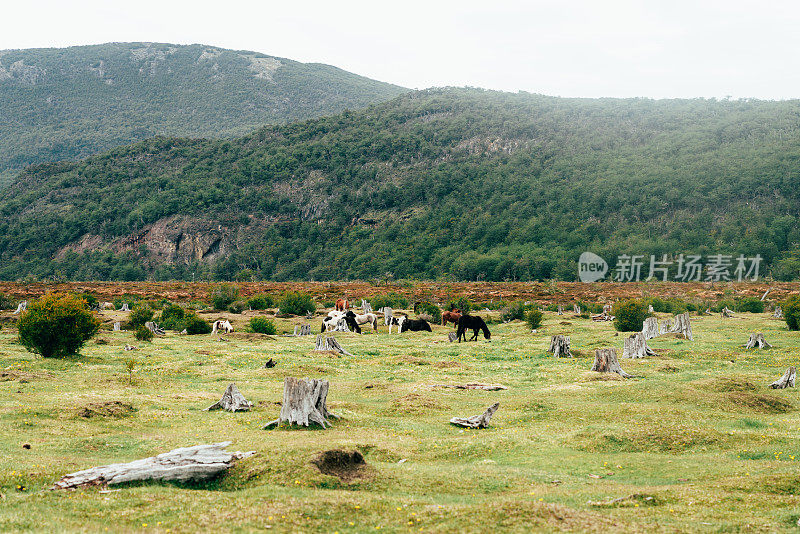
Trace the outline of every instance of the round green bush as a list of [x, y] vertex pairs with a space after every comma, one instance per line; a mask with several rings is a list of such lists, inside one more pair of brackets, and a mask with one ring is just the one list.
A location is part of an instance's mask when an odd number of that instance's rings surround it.
[[454, 298], [449, 300], [446, 307], [448, 311], [456, 309], [461, 310], [462, 313], [469, 313], [473, 308], [473, 304], [468, 298], [461, 296], [463, 297]]
[[44, 357], [61, 357], [77, 353], [87, 340], [91, 338], [99, 329], [101, 323], [86, 307], [86, 301], [74, 295], [58, 293], [48, 293], [28, 306], [27, 311], [23, 313], [18, 323], [18, 328], [20, 343], [32, 352], [40, 354]]
[[226, 310], [232, 303], [238, 299], [239, 293], [238, 287], [230, 284], [220, 284], [210, 293], [210, 300], [214, 309], [219, 310]]
[[437, 324], [441, 322], [441, 309], [433, 303], [425, 301], [419, 303], [415, 306], [416, 310], [414, 311], [418, 314], [426, 314], [431, 316], [431, 321]]
[[247, 302], [240, 300], [232, 303], [228, 306], [228, 312], [236, 314], [240, 314], [247, 309]]
[[757, 297], [745, 297], [738, 300], [735, 305], [734, 310], [738, 312], [760, 313], [764, 313], [765, 309], [765, 304]]
[[253, 317], [250, 321], [249, 325], [252, 332], [253, 332], [271, 335], [276, 335], [276, 326], [273, 320], [263, 317]]
[[525, 316], [525, 320], [528, 325], [531, 329], [536, 329], [542, 324], [543, 314], [538, 308], [534, 308], [529, 311]]
[[162, 311], [157, 321], [159, 325], [163, 328], [178, 331], [182, 330], [184, 326], [185, 309], [180, 306], [175, 304], [167, 304]]
[[269, 308], [271, 308], [274, 304], [272, 297], [268, 295], [261, 294], [250, 297], [247, 301], [248, 307], [252, 310], [263, 310]]
[[376, 310], [387, 306], [395, 309], [407, 309], [409, 305], [408, 299], [394, 292], [372, 296], [371, 298], [367, 299], [375, 311]]
[[147, 322], [153, 320], [154, 312], [150, 307], [145, 304], [137, 304], [131, 311], [129, 317], [129, 324], [130, 328], [135, 330], [137, 327], [142, 326]]
[[140, 325], [135, 329], [134, 336], [136, 340], [151, 342], [154, 336], [153, 332], [144, 326]]
[[278, 303], [281, 313], [293, 315], [303, 315], [316, 311], [316, 306], [310, 295], [306, 293], [289, 291], [284, 294]]
[[790, 330], [800, 330], [800, 295], [793, 295], [786, 300], [781, 306], [786, 323]]
[[207, 334], [212, 331], [212, 326], [205, 320], [198, 316], [195, 312], [187, 311], [184, 317], [184, 327], [188, 335]]
[[513, 320], [523, 320], [525, 316], [526, 307], [524, 303], [520, 301], [518, 301], [511, 304], [502, 311], [501, 318], [503, 322], [509, 322]]
[[638, 300], [632, 299], [616, 302], [612, 309], [612, 313], [615, 317], [613, 322], [616, 330], [626, 332], [634, 332], [642, 330], [644, 320], [649, 316], [646, 302]]

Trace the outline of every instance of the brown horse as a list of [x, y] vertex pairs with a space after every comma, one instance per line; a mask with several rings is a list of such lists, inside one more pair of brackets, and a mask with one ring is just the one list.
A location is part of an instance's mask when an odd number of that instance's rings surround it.
[[349, 309], [350, 305], [349, 300], [345, 298], [341, 298], [336, 301], [335, 306], [335, 310], [338, 311], [345, 311]]
[[442, 325], [446, 326], [448, 322], [452, 322], [455, 326], [462, 315], [461, 310], [454, 310], [452, 311], [446, 311], [441, 313], [442, 321]]

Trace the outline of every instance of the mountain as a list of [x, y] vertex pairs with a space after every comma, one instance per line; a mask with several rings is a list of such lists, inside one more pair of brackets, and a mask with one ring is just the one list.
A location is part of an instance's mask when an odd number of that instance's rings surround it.
[[403, 93], [405, 89], [359, 76], [328, 65], [303, 63], [253, 52], [228, 50], [204, 45], [187, 46], [151, 43], [112, 43], [59, 49], [0, 50], [0, 177], [8, 180], [15, 171], [30, 164], [78, 158], [157, 135], [230, 137], [247, 133], [268, 123], [282, 123], [336, 113], [387, 100]]
[[612, 262], [618, 254], [654, 255], [688, 253], [763, 256], [762, 277], [766, 270], [778, 278], [797, 279], [800, 265], [800, 102], [618, 99], [572, 99], [465, 89], [436, 89], [409, 93], [362, 110], [294, 123], [265, 127], [237, 139], [211, 140], [158, 137], [78, 161], [28, 167], [0, 197], [0, 278], [13, 279], [26, 276], [107, 279], [237, 278], [338, 280], [379, 278], [390, 272], [395, 278], [502, 279], [575, 279], [578, 255], [589, 250]]

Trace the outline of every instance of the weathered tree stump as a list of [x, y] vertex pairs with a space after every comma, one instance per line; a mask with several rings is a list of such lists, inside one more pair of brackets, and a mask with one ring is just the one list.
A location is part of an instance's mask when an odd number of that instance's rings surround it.
[[364, 299], [362, 299], [361, 304], [362, 309], [364, 314], [368, 313], [372, 313], [373, 311], [371, 304]]
[[120, 309], [120, 311], [130, 311], [130, 309], [128, 303], [126, 302], [127, 303], [123, 303]]
[[782, 377], [777, 380], [768, 386], [771, 388], [774, 389], [783, 389], [789, 387], [795, 387], [796, 372], [796, 368], [794, 367], [789, 367]]
[[660, 335], [663, 335], [671, 332], [671, 331], [673, 324], [672, 320], [670, 318], [666, 318], [661, 324], [661, 326], [659, 332]]
[[561, 304], [559, 304], [558, 307], [557, 315], [563, 315], [563, 308]]
[[669, 333], [679, 333], [683, 335], [685, 339], [689, 340], [693, 340], [690, 318], [688, 312], [683, 313], [675, 316], [675, 322], [671, 328]]
[[315, 350], [323, 352], [335, 352], [349, 356], [354, 356], [344, 349], [333, 336], [327, 337], [322, 334], [318, 334], [315, 343]]
[[451, 342], [455, 342], [457, 339], [457, 333], [455, 332], [449, 332], [448, 335], [448, 341]]
[[347, 325], [347, 322], [345, 318], [340, 318], [336, 323], [336, 325], [332, 331], [337, 332], [350, 332], [350, 330]]
[[548, 352], [552, 353], [554, 357], [562, 357], [569, 358], [573, 357], [570, 351], [570, 337], [562, 335], [552, 335]]
[[252, 403], [245, 398], [238, 389], [235, 383], [231, 383], [226, 389], [221, 399], [204, 410], [207, 411], [211, 411], [221, 409], [232, 412], [241, 411], [247, 411], [252, 407]]
[[295, 324], [293, 336], [297, 337], [302, 336], [306, 336], [311, 334], [311, 328], [309, 324], [304, 324], [299, 326]]
[[389, 325], [391, 324], [391, 320], [393, 317], [393, 309], [387, 306], [383, 308], [384, 318], [384, 325], [388, 326]]
[[648, 313], [654, 313], [654, 309], [652, 305], [648, 305]]
[[732, 318], [733, 314], [732, 310], [731, 310], [726, 306], [722, 309], [721, 313], [721, 317], [724, 318]]
[[595, 354], [595, 361], [591, 370], [594, 371], [601, 372], [616, 373], [625, 378], [630, 378], [631, 376], [622, 370], [617, 357], [616, 349], [612, 348], [607, 348], [605, 349], [596, 349]]
[[26, 300], [19, 303], [16, 309], [13, 313], [15, 315], [19, 314], [27, 310], [27, 300]]
[[469, 428], [486, 428], [492, 416], [499, 407], [499, 403], [495, 403], [487, 409], [483, 414], [471, 416], [466, 418], [454, 417], [449, 422], [454, 425]]
[[773, 313], [773, 317], [776, 318], [781, 319], [783, 318], [783, 314], [782, 309], [781, 307], [776, 307]]
[[644, 320], [642, 332], [645, 340], [653, 339], [659, 335], [658, 328], [658, 321], [656, 317], [649, 317]]
[[111, 485], [129, 482], [154, 480], [159, 481], [199, 482], [215, 478], [232, 466], [235, 461], [255, 455], [255, 451], [243, 452], [227, 452], [223, 450], [232, 443], [228, 441], [219, 443], [180, 448], [156, 456], [125, 463], [107, 465], [73, 473], [66, 475], [54, 484], [52, 489], [68, 489], [82, 486], [106, 484]]
[[573, 310], [576, 315], [580, 315], [581, 313], [581, 309], [579, 306], [575, 305], [573, 305]]
[[745, 349], [749, 349], [758, 348], [763, 349], [768, 348], [772, 348], [772, 345], [766, 341], [763, 333], [751, 333], [748, 341], [745, 345]]
[[266, 429], [278, 426], [283, 423], [302, 425], [308, 427], [311, 421], [326, 428], [326, 423], [330, 424], [328, 417], [339, 418], [328, 411], [326, 401], [329, 388], [328, 380], [308, 379], [299, 379], [291, 377], [286, 377], [284, 383], [283, 402], [279, 418], [266, 424], [263, 428]]
[[647, 345], [645, 337], [642, 333], [636, 333], [624, 339], [623, 358], [630, 358], [634, 359], [639, 358], [643, 358], [646, 356], [655, 356], [656, 354]]
[[144, 326], [148, 329], [155, 335], [165, 335], [165, 330], [155, 323], [151, 321], [147, 321]]
[[121, 331], [121, 323], [118, 321], [113, 323], [113, 331]]

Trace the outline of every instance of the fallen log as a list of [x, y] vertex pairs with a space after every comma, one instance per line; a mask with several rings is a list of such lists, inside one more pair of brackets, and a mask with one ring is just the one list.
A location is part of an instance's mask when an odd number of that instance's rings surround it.
[[449, 422], [454, 425], [469, 428], [486, 428], [492, 416], [499, 407], [499, 403], [495, 403], [487, 409], [483, 414], [471, 416], [466, 418], [454, 417]]
[[279, 426], [283, 423], [295, 424], [308, 427], [311, 421], [325, 428], [329, 421], [330, 417], [339, 418], [328, 411], [326, 401], [329, 388], [328, 380], [318, 379], [299, 379], [291, 377], [286, 377], [284, 383], [283, 402], [279, 418], [266, 424], [263, 428], [267, 429]]
[[625, 378], [631, 378], [631, 376], [621, 369], [617, 356], [616, 349], [612, 348], [608, 348], [604, 349], [596, 349], [595, 354], [595, 361], [591, 370], [598, 372], [616, 373]]
[[241, 411], [247, 411], [252, 407], [252, 403], [245, 398], [238, 389], [235, 383], [230, 383], [220, 400], [205, 409], [205, 411], [211, 411], [221, 409], [232, 412]]
[[772, 345], [766, 341], [763, 333], [751, 333], [748, 341], [744, 346], [747, 350], [755, 348], [765, 349], [766, 348], [772, 348]]
[[162, 481], [197, 482], [212, 479], [220, 475], [233, 465], [235, 461], [255, 455], [255, 451], [243, 452], [227, 452], [222, 449], [230, 445], [230, 441], [176, 449], [159, 455], [126, 463], [112, 464], [80, 471], [66, 475], [53, 484], [52, 489], [67, 489], [92, 485], [111, 485], [139, 481]]
[[570, 351], [570, 337], [562, 335], [555, 335], [551, 337], [550, 345], [548, 352], [552, 353], [554, 357], [560, 357], [569, 358], [573, 357]]
[[434, 388], [450, 388], [454, 389], [477, 390], [493, 391], [502, 390], [507, 390], [507, 387], [499, 384], [466, 383], [468, 384], [434, 384], [429, 387]]
[[775, 389], [783, 389], [789, 387], [795, 387], [796, 372], [796, 368], [793, 366], [788, 368], [786, 372], [776, 381], [769, 385], [770, 388]]
[[732, 318], [733, 314], [732, 310], [731, 310], [725, 306], [721, 311], [721, 317], [724, 318]]
[[165, 335], [165, 330], [155, 323], [151, 321], [149, 321], [145, 323], [145, 327], [149, 330], [155, 335]]

